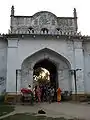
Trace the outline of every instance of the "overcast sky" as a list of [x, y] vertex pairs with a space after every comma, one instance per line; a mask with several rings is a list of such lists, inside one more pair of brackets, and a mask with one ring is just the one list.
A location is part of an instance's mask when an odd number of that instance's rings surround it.
[[89, 35], [90, 37], [90, 0], [0, 0], [0, 33], [8, 33], [8, 29], [10, 29], [10, 18], [11, 10], [11, 6], [14, 5], [15, 9], [15, 15], [24, 15], [31, 16], [37, 12], [42, 11], [49, 11], [55, 14], [56, 16], [61, 17], [72, 17], [73, 15], [73, 8], [75, 7], [77, 11], [78, 21], [78, 31], [81, 31], [82, 35]]

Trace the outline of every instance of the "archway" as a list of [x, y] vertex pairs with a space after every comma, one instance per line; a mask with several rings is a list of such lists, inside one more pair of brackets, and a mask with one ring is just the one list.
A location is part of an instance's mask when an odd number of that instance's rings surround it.
[[35, 70], [39, 69], [37, 68], [42, 68], [48, 70], [50, 74], [49, 73], [50, 80], [49, 81], [50, 85], [54, 87], [56, 89], [58, 86], [57, 73], [57, 69], [55, 64], [53, 63], [48, 59], [43, 59], [45, 60], [40, 60], [40, 61], [36, 63], [33, 69], [34, 69], [34, 73], [32, 74], [35, 74]]
[[41, 50], [36, 52], [30, 56], [25, 59], [22, 64], [21, 69], [21, 87], [27, 87], [29, 83], [30, 84], [33, 86], [33, 77], [34, 69], [39, 68], [37, 67], [42, 67], [48, 70], [51, 74], [50, 78], [53, 84], [54, 82], [55, 84], [56, 89], [59, 86], [62, 90], [67, 91], [72, 91], [72, 84], [71, 77], [69, 73], [69, 71], [71, 68], [70, 63], [66, 58], [54, 51], [50, 49], [46, 48], [45, 48]]

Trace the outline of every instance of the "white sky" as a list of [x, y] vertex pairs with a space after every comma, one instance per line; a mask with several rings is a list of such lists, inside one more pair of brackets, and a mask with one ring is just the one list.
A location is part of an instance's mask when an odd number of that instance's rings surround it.
[[55, 14], [56, 16], [61, 17], [72, 17], [73, 15], [73, 8], [75, 7], [77, 11], [78, 19], [78, 31], [82, 31], [80, 32], [84, 35], [90, 35], [90, 0], [0, 0], [0, 33], [8, 33], [8, 29], [10, 29], [10, 20], [11, 6], [14, 5], [15, 9], [15, 15], [24, 15], [31, 16], [37, 12], [42, 11], [49, 11]]

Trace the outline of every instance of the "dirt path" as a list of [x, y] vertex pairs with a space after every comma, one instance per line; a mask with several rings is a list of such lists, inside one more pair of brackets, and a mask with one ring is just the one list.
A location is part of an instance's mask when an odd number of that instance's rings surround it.
[[17, 113], [38, 113], [38, 110], [42, 109], [46, 112], [46, 116], [53, 117], [58, 117], [73, 118], [77, 118], [75, 117], [87, 120], [90, 120], [90, 105], [83, 104], [67, 103], [59, 103], [61, 104], [57, 103], [50, 103], [52, 104], [46, 103], [38, 103], [32, 106], [28, 105], [15, 105], [15, 111], [7, 115], [0, 117], [0, 119], [6, 117], [11, 116], [9, 115], [13, 115]]

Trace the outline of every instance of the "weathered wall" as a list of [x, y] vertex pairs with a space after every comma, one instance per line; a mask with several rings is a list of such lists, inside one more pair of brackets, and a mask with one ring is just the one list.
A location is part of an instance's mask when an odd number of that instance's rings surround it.
[[[7, 68], [8, 69], [7, 72], [7, 91], [10, 91], [15, 92], [16, 90], [15, 83], [16, 85], [16, 69], [21, 69], [22, 62], [28, 57], [35, 53], [36, 52], [45, 48], [48, 48], [56, 52], [57, 53], [61, 54], [63, 56], [69, 61], [70, 61], [71, 66], [73, 69], [73, 45], [72, 47], [68, 46], [67, 42], [65, 41], [67, 40], [60, 40], [56, 38], [55, 40], [50, 38], [45, 39], [47, 38], [43, 37], [44, 38], [39, 37], [35, 38], [30, 37], [32, 38], [27, 39], [29, 38], [18, 39], [20, 40], [14, 39], [8, 40], [8, 49]], [[71, 48], [72, 48], [72, 50], [68, 50]], [[11, 87], [8, 86], [11, 85]], [[72, 45], [72, 42], [71, 43]], [[13, 56], [15, 57], [12, 57]]]
[[6, 90], [6, 80], [7, 66], [7, 41], [1, 38], [0, 39], [0, 94]]
[[[23, 39], [18, 42], [18, 56], [21, 56], [19, 57], [20, 63], [21, 65], [23, 61], [23, 60], [29, 56], [35, 53], [35, 52], [39, 52], [37, 51], [41, 50], [45, 48], [48, 48], [60, 54], [66, 58], [66, 59], [70, 61], [70, 63], [73, 62], [73, 57], [72, 59], [73, 54], [72, 53], [73, 51], [70, 52], [68, 51], [69, 47], [68, 48], [66, 40], [62, 39], [63, 40], [55, 39], [56, 40], [52, 39], [51, 41], [51, 38], [42, 38], [38, 37], [34, 39], [32, 38], [31, 37], [29, 41], [29, 39], [24, 39], [26, 40]], [[73, 67], [73, 64], [72, 65]]]
[[84, 52], [83, 50], [84, 54], [84, 72], [85, 86], [85, 90], [89, 95], [90, 93], [90, 41], [88, 41], [86, 42], [83, 43]]
[[[47, 48], [53, 51], [54, 51], [64, 57], [68, 60], [71, 66], [71, 69], [75, 69], [78, 68], [82, 69], [82, 71], [78, 71], [77, 74], [77, 79], [78, 87], [77, 85], [78, 93], [84, 92], [84, 85], [83, 80], [84, 82], [83, 75], [83, 63], [82, 46], [82, 42], [77, 41], [75, 42], [71, 40], [63, 38], [52, 37], [38, 36], [34, 37], [32, 36], [27, 38], [23, 36], [23, 38], [16, 39], [18, 38], [12, 39], [14, 38], [8, 39], [8, 51], [7, 70], [7, 92], [15, 92], [16, 90], [16, 85], [15, 87], [16, 81], [16, 69], [21, 69], [21, 66], [23, 62], [26, 58], [39, 51], [45, 48]], [[74, 91], [74, 80], [72, 77], [72, 91]], [[11, 86], [11, 87], [8, 86], [12, 85]], [[12, 57], [13, 56], [15, 57]], [[80, 56], [82, 57], [79, 57]]]
[[71, 32], [77, 33], [76, 32], [76, 23], [75, 25], [76, 18], [72, 17], [58, 17], [52, 13], [46, 11], [42, 11], [40, 12], [39, 12], [35, 14], [32, 16], [12, 16], [11, 19], [11, 33], [18, 34], [18, 33], [21, 34], [27, 34], [31, 33], [30, 30], [30, 28], [33, 28], [34, 32], [32, 33], [38, 34], [42, 33], [42, 28], [44, 28], [48, 29], [48, 34], [58, 34], [60, 32], [66, 33], [66, 31], [68, 35], [70, 31]]
[[30, 71], [32, 71], [34, 67], [35, 64], [40, 61], [46, 59], [53, 63], [56, 67], [57, 71], [57, 73], [60, 73], [58, 72], [62, 73], [61, 77], [59, 74], [57, 76], [58, 82], [57, 80], [58, 85], [63, 91], [68, 90], [66, 91], [71, 91], [72, 89], [71, 82], [72, 84], [71, 77], [69, 75], [69, 71], [71, 68], [69, 61], [67, 61], [64, 57], [59, 54], [58, 54], [54, 51], [50, 50], [52, 49], [44, 48], [46, 49], [43, 49], [37, 52], [25, 59], [23, 63], [22, 64], [21, 71], [22, 69], [21, 74], [22, 72], [21, 77], [21, 87], [28, 87], [28, 84], [31, 84], [32, 86], [33, 81], [30, 75], [29, 76]]

